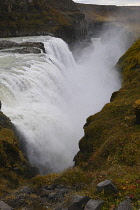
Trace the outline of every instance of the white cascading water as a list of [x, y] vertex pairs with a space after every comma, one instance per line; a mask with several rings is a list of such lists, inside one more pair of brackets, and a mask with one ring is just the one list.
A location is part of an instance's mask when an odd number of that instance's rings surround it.
[[78, 150], [78, 142], [83, 135], [83, 126], [88, 116], [98, 111], [109, 101], [112, 92], [117, 90], [121, 87], [119, 76], [115, 69], [112, 69], [119, 57], [123, 54], [125, 49], [123, 45], [119, 45], [121, 34], [116, 37], [109, 40], [104, 43], [98, 42], [94, 43], [84, 51], [77, 63], [75, 62], [71, 52], [70, 52], [66, 43], [62, 39], [47, 36], [45, 37], [35, 37], [13, 38], [9, 40], [18, 42], [29, 41], [41, 41], [45, 44], [46, 54], [19, 54], [0, 52], [0, 99], [2, 102], [2, 111], [8, 116], [18, 129], [24, 136], [26, 140], [26, 152], [28, 157], [31, 162], [39, 167], [41, 173], [56, 172], [60, 171], [73, 164], [73, 158]]

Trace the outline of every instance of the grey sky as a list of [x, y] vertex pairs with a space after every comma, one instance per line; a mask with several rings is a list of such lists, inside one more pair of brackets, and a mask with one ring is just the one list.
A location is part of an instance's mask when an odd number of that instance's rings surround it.
[[140, 6], [140, 0], [72, 0], [75, 2], [79, 3], [94, 4], [109, 5], [118, 5], [123, 6], [121, 5], [125, 6], [129, 6], [132, 5], [136, 6]]

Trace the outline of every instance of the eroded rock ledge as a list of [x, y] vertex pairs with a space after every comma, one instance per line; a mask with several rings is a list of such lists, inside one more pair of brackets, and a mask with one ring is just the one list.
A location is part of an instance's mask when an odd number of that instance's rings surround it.
[[22, 53], [20, 54], [29, 53], [33, 53], [37, 54], [42, 52], [45, 53], [45, 51], [44, 44], [41, 42], [27, 42], [17, 43], [17, 42], [2, 40], [4, 41], [0, 41], [0, 49], [2, 52], [7, 51], [5, 52], [18, 53]]

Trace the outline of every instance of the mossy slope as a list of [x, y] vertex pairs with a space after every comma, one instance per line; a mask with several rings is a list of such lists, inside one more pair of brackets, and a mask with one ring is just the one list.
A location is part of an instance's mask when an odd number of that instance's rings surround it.
[[134, 109], [135, 101], [140, 100], [140, 40], [138, 40], [120, 59], [116, 66], [122, 74], [123, 85], [121, 89], [117, 92], [112, 95], [111, 103], [107, 104], [102, 110], [102, 111], [92, 116], [87, 119], [87, 123], [85, 127], [85, 133], [84, 137], [80, 140], [79, 145], [80, 150], [75, 159], [75, 163], [88, 169], [93, 170], [99, 168], [108, 168], [114, 164], [119, 164], [129, 166], [139, 165], [140, 161], [140, 125], [135, 125], [135, 118], [136, 118]]
[[15, 133], [14, 125], [11, 122], [8, 117], [6, 117], [1, 111], [0, 114], [0, 184], [1, 182], [0, 189], [1, 193], [7, 192], [9, 190], [18, 187], [23, 179], [25, 179], [33, 177], [35, 171], [33, 169], [29, 164], [25, 158], [19, 147], [19, 143]]

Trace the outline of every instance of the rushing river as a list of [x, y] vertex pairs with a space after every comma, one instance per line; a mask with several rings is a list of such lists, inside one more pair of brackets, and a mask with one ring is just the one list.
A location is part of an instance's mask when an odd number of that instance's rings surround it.
[[2, 110], [11, 120], [25, 137], [26, 143], [27, 156], [31, 162], [39, 167], [41, 173], [54, 172], [60, 171], [73, 164], [73, 158], [78, 150], [78, 142], [83, 135], [83, 126], [88, 116], [101, 110], [105, 103], [109, 102], [112, 93], [120, 88], [121, 84], [118, 73], [113, 67], [119, 58], [125, 51], [125, 47], [120, 41], [120, 37], [119, 33], [115, 38], [114, 36], [104, 43], [93, 40], [93, 44], [88, 47], [81, 53], [76, 63], [66, 43], [61, 39], [48, 36], [15, 38], [7, 39], [18, 42], [28, 41], [39, 42], [43, 42], [46, 50], [46, 54], [20, 54], [16, 53], [0, 52], [0, 99], [2, 102]]

